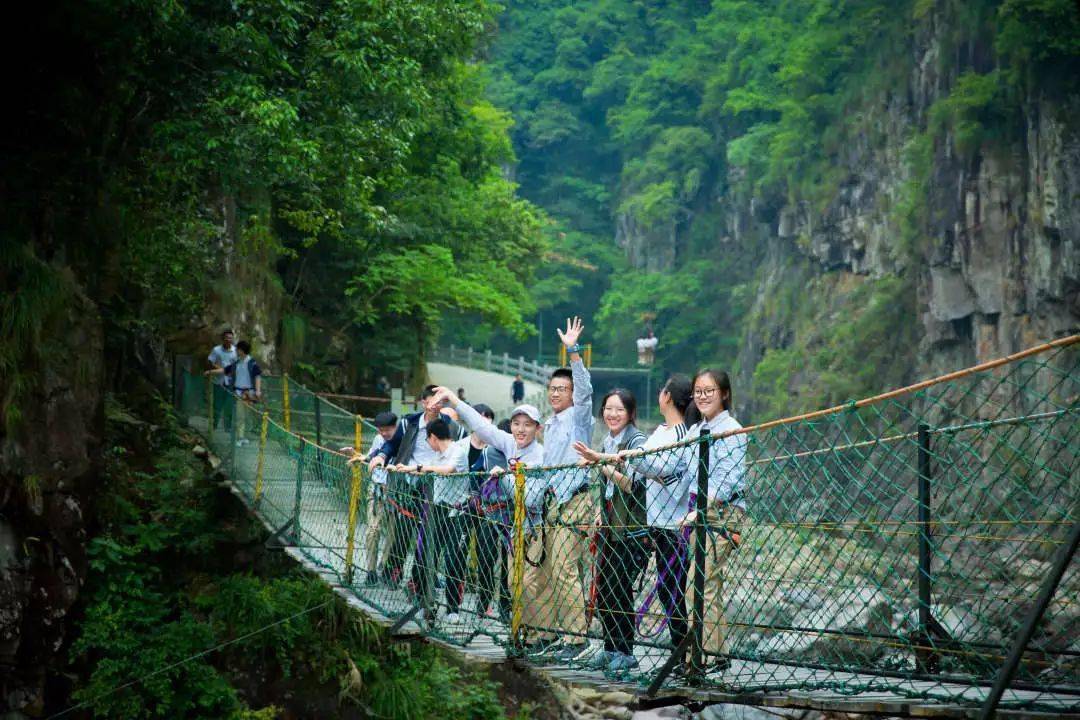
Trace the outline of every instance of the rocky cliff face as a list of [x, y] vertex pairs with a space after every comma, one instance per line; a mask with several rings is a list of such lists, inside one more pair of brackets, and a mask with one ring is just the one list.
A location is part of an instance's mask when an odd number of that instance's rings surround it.
[[[811, 261], [815, 275], [826, 280], [850, 274], [866, 280], [901, 275], [911, 279], [918, 311], [910, 319], [919, 344], [897, 362], [909, 363], [908, 380], [991, 359], [1080, 330], [1080, 210], [1075, 201], [1080, 194], [1080, 97], [1054, 100], [1031, 96], [1023, 106], [1024, 137], [1008, 143], [985, 143], [967, 158], [957, 151], [956, 137], [950, 131], [935, 140], [929, 177], [919, 177], [906, 158], [910, 144], [927, 125], [928, 111], [957, 78], [939, 75], [940, 41], [932, 31], [915, 42], [913, 69], [906, 87], [894, 88], [877, 108], [867, 108], [867, 120], [873, 131], [852, 136], [841, 159], [847, 178], [822, 213], [804, 204], [785, 206], [761, 218], [755, 207], [730, 207], [729, 233], [752, 232], [769, 248], [740, 361], [742, 387], [747, 387], [767, 348], [787, 347], [793, 339], [785, 317], [770, 316], [768, 299], [788, 287], [806, 283], [805, 261]], [[901, 205], [912, 197], [926, 206], [916, 247], [906, 248], [899, 217]], [[822, 311], [814, 325], [827, 326], [831, 319]]]
[[61, 667], [60, 652], [69, 629], [68, 617], [87, 573], [86, 540], [94, 485], [98, 477], [105, 383], [103, 326], [94, 304], [80, 292], [72, 288], [71, 300], [47, 330], [50, 337], [59, 340], [63, 352], [51, 353], [42, 364], [39, 381], [21, 404], [22, 419], [11, 432], [0, 437], [0, 698], [0, 707], [32, 716], [41, 713], [51, 679], [47, 669]]

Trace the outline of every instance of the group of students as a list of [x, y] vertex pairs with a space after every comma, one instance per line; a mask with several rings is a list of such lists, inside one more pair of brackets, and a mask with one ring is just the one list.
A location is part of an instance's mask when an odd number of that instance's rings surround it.
[[[626, 389], [613, 389], [601, 399], [599, 414], [608, 431], [598, 450], [590, 446], [594, 426], [591, 379], [580, 354], [581, 319], [573, 318], [558, 332], [571, 364], [552, 373], [547, 389], [552, 415], [544, 421], [535, 405], [519, 404], [499, 428], [489, 407], [468, 404], [448, 388], [429, 386], [421, 393], [422, 411], [399, 419], [386, 412], [375, 419], [380, 437], [364, 457], [355, 455], [349, 462], [366, 462], [373, 480], [366, 535], [367, 584], [399, 585], [409, 555], [416, 557], [409, 582], [429, 622], [437, 621], [436, 569], [444, 570], [446, 621], [456, 622], [464, 595], [469, 537], [475, 537], [478, 577], [476, 613], [509, 619], [508, 578], [514, 565], [511, 534], [515, 491], [514, 469], [519, 462], [527, 469], [524, 493], [525, 537], [521, 607], [527, 652], [614, 672], [636, 668], [635, 638], [667, 627], [671, 643], [684, 659], [693, 597], [694, 556], [691, 528], [695, 524], [699, 466], [697, 444], [685, 442], [708, 432], [717, 438], [709, 444], [703, 632], [705, 652], [713, 658], [710, 670], [723, 670], [723, 574], [728, 556], [738, 545], [747, 513], [744, 499], [746, 435], [731, 432], [741, 427], [731, 414], [731, 385], [726, 373], [704, 369], [691, 378], [678, 374], [666, 380], [657, 399], [664, 420], [648, 438], [636, 426], [637, 399]], [[636, 591], [649, 569], [652, 560], [651, 588], [642, 607], [634, 608]], [[604, 647], [590, 647], [588, 630], [594, 615], [599, 620]], [[384, 537], [387, 544], [380, 563], [379, 544]]]

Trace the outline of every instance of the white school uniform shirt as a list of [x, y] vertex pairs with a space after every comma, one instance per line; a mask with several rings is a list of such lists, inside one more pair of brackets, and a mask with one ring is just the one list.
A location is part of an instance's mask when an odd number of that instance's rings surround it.
[[[749, 439], [745, 433], [741, 433], [710, 442], [708, 493], [710, 503], [715, 502], [727, 502], [736, 495], [744, 496], [746, 480], [745, 457]], [[710, 421], [703, 420], [688, 430], [688, 438], [699, 438], [703, 428], [708, 428], [713, 436], [743, 428], [741, 424], [725, 409]], [[690, 464], [691, 488], [697, 488], [697, 465], [695, 452], [695, 461]], [[746, 511], [746, 506], [743, 496], [729, 504]]]
[[[679, 523], [689, 510], [690, 481], [684, 460], [685, 448], [680, 448], [670, 451], [662, 451], [629, 459], [627, 464], [646, 480], [646, 517], [648, 526], [669, 529], [677, 529]], [[685, 440], [687, 432], [686, 424], [680, 423], [673, 426], [662, 424], [658, 426], [641, 447], [647, 451], [669, 446]]]
[[[218, 345], [213, 348], [208, 357], [208, 361], [216, 367], [225, 368], [237, 361], [237, 350], [235, 344], [227, 351], [222, 345]], [[212, 376], [214, 384], [223, 385], [227, 377], [223, 374]]]
[[[385, 485], [387, 481], [387, 472], [385, 468], [381, 466], [376, 468], [371, 473], [372, 482], [379, 485]], [[386, 442], [381, 435], [376, 434], [375, 438], [372, 443], [365, 457], [370, 460], [375, 454]]]
[[575, 465], [575, 467], [551, 472], [547, 481], [559, 504], [567, 502], [581, 486], [589, 481], [589, 471], [576, 465], [579, 457], [573, 449], [573, 443], [578, 441], [590, 446], [595, 419], [592, 413], [592, 401], [593, 391], [590, 374], [581, 360], [570, 362], [573, 379], [573, 405], [551, 417], [544, 423], [544, 453], [542, 465], [546, 466]]
[[[543, 465], [545, 456], [544, 446], [535, 440], [525, 448], [519, 448], [512, 435], [499, 429], [465, 402], [458, 402], [457, 409], [460, 420], [483, 441], [503, 453], [507, 460], [524, 463], [529, 468], [538, 468]], [[545, 476], [527, 477], [526, 483], [525, 504], [531, 519], [535, 519], [542, 514], [544, 494], [548, 486]], [[507, 472], [502, 475], [500, 482], [503, 491], [513, 498], [515, 490], [513, 472]]]
[[[601, 451], [605, 454], [614, 454], [618, 452], [620, 446], [625, 440], [631, 426], [627, 424], [616, 436], [612, 436], [610, 433], [603, 439]], [[614, 494], [615, 485], [614, 481], [607, 480], [605, 487], [605, 499], [611, 499]], [[639, 440], [634, 444], [628, 445], [626, 449], [638, 449], [646, 439], [639, 434]], [[640, 482], [633, 472], [627, 473], [633, 483]]]
[[406, 464], [411, 466], [420, 465], [430, 466], [442, 464], [435, 461], [437, 454], [435, 450], [429, 445], [427, 436], [426, 427], [427, 423], [426, 416], [421, 415], [418, 420], [419, 423], [413, 450], [412, 456]]
[[[464, 504], [468, 498], [468, 485], [469, 479], [467, 475], [457, 474], [457, 469], [467, 462], [467, 451], [462, 448], [459, 442], [453, 442], [444, 452], [436, 452], [430, 465], [438, 467], [449, 466], [455, 469], [455, 474], [435, 474], [433, 484], [433, 501], [438, 504], [449, 506], [458, 506]], [[465, 461], [461, 458], [465, 453]]]

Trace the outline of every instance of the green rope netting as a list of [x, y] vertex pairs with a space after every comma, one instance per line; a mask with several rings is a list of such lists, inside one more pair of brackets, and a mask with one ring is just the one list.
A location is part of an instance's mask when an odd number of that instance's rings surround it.
[[[206, 437], [244, 500], [293, 548], [373, 610], [394, 621], [420, 609], [420, 628], [431, 637], [476, 653], [506, 652], [536, 663], [574, 667], [645, 687], [665, 671], [664, 687], [691, 682], [733, 693], [820, 691], [853, 695], [872, 692], [952, 704], [979, 704], [992, 684], [1064, 540], [1080, 517], [1080, 346], [1072, 344], [872, 402], [852, 403], [834, 412], [656, 449], [621, 463], [526, 469], [519, 473], [432, 476], [368, 470], [329, 448], [354, 445], [358, 419], [293, 382], [289, 387], [289, 431], [285, 429], [284, 387], [278, 378], [267, 378], [262, 406], [246, 406], [201, 376], [183, 375], [177, 398], [188, 424]], [[1058, 711], [1080, 709], [1080, 572], [1070, 563], [1001, 705]], [[738, 491], [694, 522], [679, 524], [696, 505], [699, 480]], [[556, 502], [548, 487], [581, 488]], [[362, 449], [367, 450], [375, 431], [364, 425]], [[703, 449], [708, 457], [708, 473], [698, 473]]]

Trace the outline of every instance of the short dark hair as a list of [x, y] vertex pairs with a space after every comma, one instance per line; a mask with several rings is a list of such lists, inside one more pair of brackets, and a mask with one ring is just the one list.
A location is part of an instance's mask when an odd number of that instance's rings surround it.
[[565, 367], [554, 370], [548, 381], [558, 378], [565, 378], [569, 380], [573, 386], [573, 374], [570, 368]]
[[394, 426], [397, 424], [398, 418], [393, 412], [387, 411], [382, 411], [376, 415], [373, 421], [375, 426], [379, 428]]
[[511, 428], [511, 422], [509, 418], [505, 418], [498, 423], [497, 427], [504, 432], [510, 433]]
[[428, 436], [433, 436], [441, 440], [450, 440], [450, 431], [449, 424], [441, 418], [439, 418], [427, 424], [426, 428]]
[[223, 336], [227, 334], [231, 334], [235, 335], [234, 331], [231, 328], [227, 328], [222, 331], [221, 335]]
[[432, 384], [430, 385], [426, 385], [422, 390], [420, 394], [420, 399], [423, 400], [433, 396], [436, 392], [437, 386]]
[[636, 425], [637, 419], [637, 405], [635, 396], [628, 389], [616, 387], [608, 391], [602, 398], [598, 414], [602, 418], [607, 401], [610, 397], [615, 396], [620, 400], [627, 412], [629, 425]]
[[483, 403], [478, 403], [472, 407], [476, 412], [494, 422], [495, 414], [491, 407]]
[[237, 350], [242, 351], [246, 355], [250, 355], [251, 351], [251, 347], [249, 342], [245, 340], [241, 340], [236, 343]]

